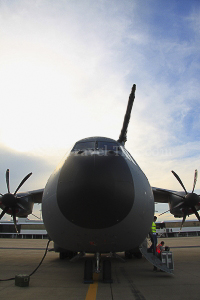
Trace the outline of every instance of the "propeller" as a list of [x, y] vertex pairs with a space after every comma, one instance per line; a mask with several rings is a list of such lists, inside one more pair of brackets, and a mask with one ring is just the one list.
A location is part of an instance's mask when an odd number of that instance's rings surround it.
[[0, 221], [4, 215], [9, 212], [11, 213], [15, 227], [16, 232], [18, 233], [16, 222], [16, 218], [17, 210], [21, 208], [25, 210], [25, 209], [23, 206], [18, 200], [22, 198], [23, 197], [17, 197], [17, 195], [16, 195], [18, 191], [21, 187], [27, 180], [32, 174], [33, 173], [30, 173], [26, 176], [24, 178], [20, 183], [17, 188], [13, 194], [10, 191], [10, 180], [9, 169], [7, 169], [6, 174], [6, 182], [8, 193], [4, 194], [0, 194], [2, 196], [0, 199], [0, 203], [4, 206], [3, 210], [0, 215]]
[[[199, 204], [200, 200], [199, 196], [195, 193], [194, 194], [194, 190], [196, 185], [198, 175], [198, 171], [196, 170], [195, 169], [193, 188], [191, 193], [188, 193], [183, 183], [178, 175], [173, 171], [171, 171], [182, 187], [185, 192], [185, 196], [180, 195], [176, 193], [170, 191], [166, 191], [161, 189], [156, 189], [159, 191], [160, 191], [173, 195], [180, 197], [183, 200], [180, 202], [175, 206], [172, 208], [179, 208], [183, 210], [183, 219], [182, 221], [180, 231], [186, 219], [187, 215], [191, 214], [191, 210], [196, 216], [199, 221], [200, 221], [200, 217], [197, 211], [195, 206]], [[159, 215], [159, 216], [169, 211], [170, 210], [168, 210], [163, 213]]]
[[191, 193], [188, 193], [186, 189], [179, 176], [173, 171], [172, 172], [184, 190], [185, 192], [185, 196], [181, 196], [181, 197], [183, 200], [177, 205], [173, 208], [182, 208], [184, 213], [183, 218], [181, 225], [181, 229], [182, 228], [184, 221], [185, 223], [186, 217], [188, 214], [189, 216], [189, 211], [193, 210], [192, 211], [196, 216], [199, 221], [200, 221], [200, 217], [197, 211], [195, 206], [200, 202], [200, 198], [199, 197], [194, 191], [196, 184], [198, 175], [198, 171], [196, 170], [195, 169], [193, 188]]

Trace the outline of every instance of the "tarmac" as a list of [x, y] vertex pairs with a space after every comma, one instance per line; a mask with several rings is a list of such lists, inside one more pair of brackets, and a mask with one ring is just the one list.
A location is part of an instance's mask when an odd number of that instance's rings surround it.
[[[52, 251], [48, 252], [42, 264], [30, 278], [29, 286], [25, 287], [20, 287], [15, 285], [15, 280], [4, 281], [0, 281], [0, 300], [6, 300], [32, 299], [49, 300], [55, 299], [86, 300], [144, 300], [166, 299], [175, 300], [191, 300], [200, 299], [200, 236], [195, 237], [163, 238], [165, 245], [169, 246], [173, 253], [174, 265], [174, 276], [160, 271], [153, 272], [153, 267], [144, 257], [140, 259], [135, 258], [129, 259], [124, 263], [119, 259], [112, 257], [112, 275], [113, 283], [102, 283], [102, 274], [94, 274], [94, 284], [83, 284], [84, 266], [85, 257], [71, 263], [68, 259], [60, 260], [58, 254]], [[6, 239], [2, 238], [0, 241], [0, 280], [4, 279], [15, 278], [15, 275], [22, 274], [30, 275], [40, 262], [44, 254], [47, 243], [47, 240], [23, 239]], [[117, 253], [123, 258], [125, 253]], [[54, 247], [51, 241], [49, 248]]]

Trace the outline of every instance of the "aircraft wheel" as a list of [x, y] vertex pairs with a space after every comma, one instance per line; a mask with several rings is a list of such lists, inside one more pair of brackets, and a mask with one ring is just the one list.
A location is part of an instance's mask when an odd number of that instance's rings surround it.
[[125, 251], [125, 258], [130, 259], [132, 258], [132, 253], [129, 251]]
[[136, 258], [141, 259], [142, 258], [142, 254], [139, 250], [138, 252], [134, 252], [133, 254]]
[[59, 258], [62, 260], [66, 258], [66, 253], [64, 252], [59, 252]]
[[103, 263], [103, 282], [106, 283], [112, 283], [113, 281], [111, 277], [111, 264], [110, 260], [104, 260]]
[[93, 283], [93, 263], [92, 259], [86, 259], [85, 261], [84, 276], [84, 283]]
[[68, 255], [69, 259], [71, 259], [77, 255], [77, 252], [69, 251], [68, 250]]

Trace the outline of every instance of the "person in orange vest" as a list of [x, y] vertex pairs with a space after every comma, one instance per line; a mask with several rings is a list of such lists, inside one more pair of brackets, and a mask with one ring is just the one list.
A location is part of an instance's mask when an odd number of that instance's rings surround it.
[[164, 241], [161, 241], [161, 243], [157, 245], [156, 250], [157, 254], [160, 259], [161, 255], [161, 254], [164, 249]]
[[[156, 246], [156, 253], [159, 259], [161, 260], [161, 254], [164, 249], [164, 241], [160, 241], [162, 242]], [[157, 271], [157, 267], [155, 266], [154, 265], [153, 271]]]

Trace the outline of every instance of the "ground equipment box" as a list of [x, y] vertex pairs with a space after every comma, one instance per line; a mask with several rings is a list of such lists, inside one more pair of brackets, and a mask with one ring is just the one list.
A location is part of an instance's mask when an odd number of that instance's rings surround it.
[[161, 255], [161, 259], [162, 263], [166, 265], [170, 270], [174, 270], [174, 266], [173, 255], [171, 251], [162, 251]]
[[16, 275], [15, 278], [15, 284], [16, 286], [25, 287], [29, 286], [30, 276], [28, 275], [22, 274], [18, 274], [20, 275]]

